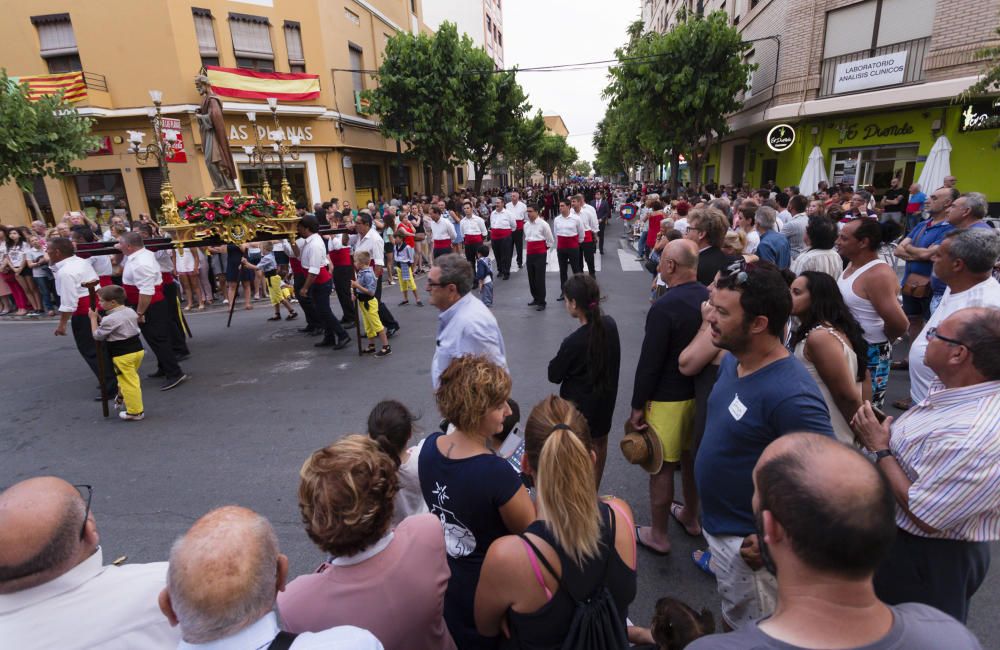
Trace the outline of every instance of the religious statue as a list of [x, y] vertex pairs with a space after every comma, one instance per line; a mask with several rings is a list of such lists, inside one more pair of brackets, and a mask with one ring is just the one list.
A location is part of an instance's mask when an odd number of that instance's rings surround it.
[[194, 80], [199, 93], [203, 97], [201, 105], [195, 114], [199, 125], [206, 166], [209, 172], [215, 192], [235, 191], [236, 167], [229, 146], [227, 133], [223, 117], [222, 102], [212, 91], [210, 81], [206, 75], [197, 75]]

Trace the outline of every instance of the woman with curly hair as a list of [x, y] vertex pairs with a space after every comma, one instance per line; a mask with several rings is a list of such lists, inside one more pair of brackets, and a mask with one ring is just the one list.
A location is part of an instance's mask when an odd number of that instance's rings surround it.
[[390, 529], [398, 483], [396, 463], [369, 437], [353, 434], [311, 454], [300, 470], [299, 507], [309, 538], [329, 556], [314, 573], [295, 578], [278, 597], [278, 608], [286, 630], [294, 633], [316, 632], [340, 625], [354, 625], [372, 631], [387, 650], [454, 650], [455, 645], [443, 620], [444, 596], [449, 574], [441, 525], [429, 514], [411, 516], [394, 529]]
[[498, 639], [481, 635], [476, 631], [473, 603], [483, 561], [490, 544], [499, 537], [524, 531], [535, 518], [535, 509], [519, 476], [503, 457], [496, 455], [492, 445], [493, 436], [502, 431], [505, 419], [511, 412], [508, 402], [512, 381], [506, 370], [483, 355], [454, 358], [441, 375], [435, 396], [440, 413], [452, 425], [447, 433], [434, 433], [423, 442], [418, 461], [418, 471], [421, 489], [430, 512], [439, 519], [444, 529], [451, 576], [445, 598], [444, 616], [453, 637], [460, 648], [492, 649], [497, 647]]

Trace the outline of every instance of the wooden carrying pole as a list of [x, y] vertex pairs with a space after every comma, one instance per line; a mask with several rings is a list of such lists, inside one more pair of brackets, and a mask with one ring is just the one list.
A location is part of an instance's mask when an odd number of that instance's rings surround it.
[[[107, 418], [110, 414], [107, 386], [105, 381], [106, 373], [104, 346], [104, 341], [94, 340], [97, 358], [98, 375], [103, 416]], [[97, 297], [95, 287], [99, 286], [99, 279], [81, 284], [88, 290], [90, 309], [96, 312], [98, 307]]]

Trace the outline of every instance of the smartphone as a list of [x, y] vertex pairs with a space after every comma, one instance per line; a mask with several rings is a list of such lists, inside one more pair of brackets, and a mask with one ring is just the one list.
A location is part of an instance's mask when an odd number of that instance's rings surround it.
[[871, 407], [874, 414], [878, 422], [882, 423], [886, 420], [887, 416], [883, 411], [876, 406], [872, 405]]

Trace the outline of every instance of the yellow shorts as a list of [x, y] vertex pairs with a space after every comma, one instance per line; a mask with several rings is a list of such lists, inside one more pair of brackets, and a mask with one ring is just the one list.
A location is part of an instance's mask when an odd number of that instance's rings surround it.
[[400, 290], [405, 291], [409, 290], [415, 293], [417, 292], [417, 287], [413, 275], [413, 271], [412, 267], [407, 267], [407, 277], [403, 277], [403, 272], [401, 268], [397, 267], [396, 269]]
[[279, 305], [284, 298], [281, 286], [282, 281], [280, 275], [275, 275], [265, 278], [267, 283], [270, 301], [273, 306]]
[[374, 298], [370, 298], [367, 306], [359, 299], [358, 304], [366, 337], [373, 340], [383, 328], [378, 312], [378, 300]]
[[647, 403], [645, 411], [646, 422], [653, 428], [662, 445], [664, 462], [674, 463], [680, 461], [682, 451], [691, 451], [693, 440], [693, 427], [695, 411], [695, 399], [671, 402], [660, 402], [652, 401]]

